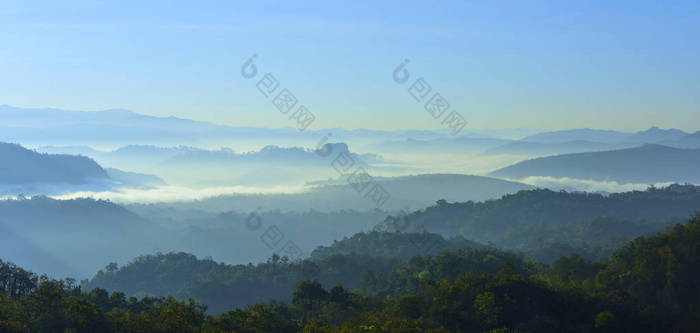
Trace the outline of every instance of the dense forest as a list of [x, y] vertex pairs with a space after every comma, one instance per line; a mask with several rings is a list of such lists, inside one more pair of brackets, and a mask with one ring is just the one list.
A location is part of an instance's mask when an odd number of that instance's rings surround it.
[[309, 259], [294, 261], [275, 255], [265, 262], [255, 265], [225, 265], [209, 259], [199, 259], [188, 253], [170, 253], [138, 257], [121, 268], [115, 263], [98, 272], [91, 280], [82, 282], [85, 289], [101, 288], [111, 291], [123, 291], [130, 295], [168, 296], [173, 295], [184, 299], [192, 298], [204, 303], [214, 312], [274, 299], [283, 300], [289, 297], [297, 280], [314, 279], [329, 287], [340, 284], [349, 289], [377, 290], [379, 279], [406, 264], [415, 256], [426, 255], [436, 255], [449, 251], [460, 251], [453, 253], [473, 265], [475, 270], [495, 272], [507, 263], [520, 267], [526, 265], [519, 256], [485, 248], [474, 243], [458, 238], [447, 240], [436, 234], [406, 234], [373, 232], [359, 234], [330, 246], [317, 248]]
[[[52, 280], [22, 269], [10, 263], [0, 262], [0, 332], [343, 332], [417, 332], [680, 332], [694, 332], [700, 325], [698, 294], [700, 290], [700, 216], [696, 216], [684, 225], [677, 225], [659, 234], [635, 239], [616, 252], [609, 261], [592, 262], [575, 255], [560, 258], [551, 265], [536, 264], [517, 256], [492, 250], [476, 249], [459, 249], [435, 255], [395, 261], [390, 270], [378, 259], [360, 255], [340, 265], [320, 266], [315, 279], [294, 281], [285, 302], [266, 301], [239, 308], [213, 312], [200, 302], [169, 297], [129, 297], [123, 292], [109, 292], [102, 288], [91, 289], [77, 285], [74, 280]], [[176, 271], [172, 278], [187, 269], [190, 273], [248, 275], [239, 279], [250, 282], [248, 292], [263, 292], [270, 277], [282, 280], [291, 266], [311, 263], [286, 263], [284, 258], [275, 258], [254, 268], [231, 267], [181, 254], [168, 254], [137, 259], [126, 269], [110, 265], [107, 272], [98, 273], [102, 279], [109, 274], [143, 274], [139, 280], [156, 286], [163, 282], [146, 275], [156, 271]], [[345, 268], [334, 272], [338, 277], [361, 274], [352, 267], [356, 263], [388, 272], [379, 278], [365, 275], [363, 285], [353, 290], [338, 280], [337, 285], [327, 286], [321, 283], [325, 270]], [[228, 292], [229, 285], [215, 283], [207, 285], [210, 295]], [[139, 266], [138, 271], [127, 272]]]
[[504, 196], [500, 199], [481, 202], [449, 203], [442, 200], [435, 205], [408, 215], [389, 217], [375, 229], [382, 230], [411, 232], [424, 231], [438, 233], [448, 237], [459, 236], [505, 249], [522, 251], [541, 261], [549, 262], [561, 256], [574, 253], [580, 254], [590, 259], [606, 259], [616, 249], [636, 237], [661, 231], [670, 226], [681, 222], [694, 215], [700, 206], [700, 187], [692, 185], [681, 185], [676, 184], [666, 187], [605, 195], [596, 193], [553, 191], [547, 189], [524, 191]]

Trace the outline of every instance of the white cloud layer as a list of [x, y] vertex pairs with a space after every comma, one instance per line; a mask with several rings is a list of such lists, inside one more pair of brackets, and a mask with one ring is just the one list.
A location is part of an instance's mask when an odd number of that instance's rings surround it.
[[175, 202], [200, 200], [221, 195], [242, 194], [268, 194], [291, 193], [299, 193], [307, 189], [306, 187], [258, 187], [236, 186], [229, 186], [202, 188], [194, 188], [179, 186], [164, 186], [150, 189], [127, 188], [110, 191], [81, 191], [68, 194], [53, 196], [52, 197], [58, 199], [68, 199], [90, 197], [89, 198], [110, 200], [119, 203], [144, 203]]
[[622, 184], [614, 181], [600, 181], [580, 179], [570, 178], [560, 178], [537, 176], [533, 176], [525, 178], [512, 180], [535, 186], [557, 190], [561, 189], [568, 190], [573, 190], [591, 192], [623, 192], [639, 190], [644, 190], [651, 186], [662, 187], [669, 185], [673, 183], [637, 184], [626, 183]]

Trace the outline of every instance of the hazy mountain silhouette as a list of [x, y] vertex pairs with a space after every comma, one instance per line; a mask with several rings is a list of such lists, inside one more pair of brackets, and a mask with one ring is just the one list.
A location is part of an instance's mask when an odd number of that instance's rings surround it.
[[580, 140], [578, 141], [570, 141], [559, 143], [547, 143], [520, 141], [510, 142], [488, 150], [482, 154], [489, 155], [507, 154], [514, 155], [541, 156], [570, 153], [608, 150], [612, 148], [610, 144]]
[[195, 142], [207, 138], [232, 137], [235, 133], [239, 138], [249, 135], [257, 129], [235, 128], [173, 117], [155, 117], [142, 115], [126, 110], [110, 110], [95, 112], [71, 111], [55, 109], [29, 109], [6, 106], [0, 106], [0, 116], [4, 120], [0, 130], [0, 140], [12, 138], [13, 141], [54, 144], [59, 143], [67, 143], [82, 144], [82, 142], [104, 143], [152, 143]]
[[525, 137], [521, 141], [541, 143], [562, 143], [574, 141], [582, 141], [606, 143], [615, 142], [619, 142], [630, 136], [630, 134], [617, 131], [592, 129], [585, 128], [583, 129], [574, 129], [557, 131], [545, 132]]
[[581, 141], [594, 142], [612, 144], [635, 144], [658, 143], [678, 140], [689, 134], [683, 131], [675, 129], [661, 129], [655, 126], [646, 130], [633, 133], [628, 133], [610, 130], [586, 129], [576, 129], [556, 131], [540, 133], [524, 138], [520, 141], [542, 143], [561, 143]]
[[496, 138], [480, 137], [459, 137], [457, 138], [442, 138], [427, 140], [414, 139], [412, 138], [394, 141], [387, 141], [369, 145], [369, 148], [380, 152], [401, 153], [431, 154], [436, 153], [480, 153], [488, 149], [510, 142], [510, 140]]
[[559, 178], [563, 177], [604, 181], [614, 181], [622, 183], [657, 183], [661, 182], [700, 183], [700, 149], [682, 149], [652, 144], [648, 144], [641, 147], [608, 151], [570, 154], [533, 159], [525, 161], [494, 171], [490, 175], [496, 177], [503, 177], [513, 179], [520, 179], [531, 176], [547, 176]]
[[685, 132], [677, 129], [661, 129], [655, 126], [644, 131], [640, 131], [633, 134], [623, 140], [627, 142], [640, 143], [659, 143], [678, 140], [688, 135], [689, 134]]
[[219, 150], [214, 150], [194, 149], [180, 153], [165, 160], [163, 164], [170, 166], [198, 164], [196, 165], [209, 164], [226, 164], [233, 163], [237, 165], [244, 163], [255, 163], [270, 164], [274, 163], [289, 164], [290, 166], [301, 165], [328, 165], [329, 161], [319, 158], [318, 154], [327, 151], [331, 153], [335, 156], [339, 154], [349, 154], [356, 159], [365, 162], [382, 162], [382, 157], [372, 154], [358, 154], [350, 152], [347, 144], [343, 143], [327, 143], [320, 150], [309, 149], [298, 147], [281, 147], [274, 145], [268, 145], [256, 152], [236, 153], [232, 149], [223, 148]]
[[[130, 172], [112, 168], [105, 169], [89, 157], [76, 155], [39, 153], [15, 144], [0, 143], [0, 195], [15, 195], [21, 193], [28, 195], [59, 195], [79, 191], [105, 191], [120, 187], [148, 187], [166, 185], [162, 179], [154, 175]], [[71, 148], [71, 150], [90, 151], [84, 148]]]
[[678, 140], [670, 142], [668, 142], [668, 145], [681, 148], [700, 148], [700, 131], [697, 132], [686, 136], [685, 136]]
[[[162, 147], [150, 145], [130, 145], [111, 151], [101, 151], [85, 147], [74, 147], [46, 146], [39, 149], [48, 152], [59, 152], [84, 153], [99, 162], [102, 166], [146, 174], [155, 174], [164, 179], [168, 184], [201, 187], [229, 185], [230, 186], [274, 185], [293, 184], [300, 186], [307, 181], [337, 176], [337, 172], [330, 164], [341, 154], [347, 154], [353, 158], [356, 163], [355, 167], [361, 166], [367, 169], [378, 168], [384, 169], [402, 167], [395, 164], [385, 162], [381, 156], [374, 154], [359, 154], [351, 151], [346, 143], [325, 143], [319, 150], [299, 147], [284, 147], [269, 145], [258, 150], [246, 152], [236, 152], [229, 148], [213, 150], [188, 146]], [[192, 168], [199, 168], [197, 172], [192, 172]]]
[[61, 152], [85, 154], [105, 165], [118, 167], [124, 169], [131, 165], [166, 167], [171, 167], [194, 164], [201, 165], [211, 164], [224, 166], [228, 164], [257, 163], [328, 164], [328, 161], [319, 158], [319, 154], [327, 152], [337, 155], [341, 153], [347, 153], [357, 159], [367, 162], [383, 162], [382, 157], [375, 154], [357, 154], [350, 151], [348, 145], [344, 143], [327, 143], [318, 150], [299, 147], [282, 147], [274, 145], [268, 145], [257, 151], [238, 153], [229, 148], [221, 148], [217, 150], [203, 149], [189, 146], [161, 147], [150, 145], [128, 145], [109, 152], [96, 150], [89, 147], [81, 147], [71, 146], [67, 147], [55, 146], [46, 146], [38, 148], [45, 152]]
[[32, 268], [39, 269], [41, 273], [48, 274], [53, 274], [61, 276], [76, 276], [80, 273], [71, 266], [73, 266], [69, 258], [61, 259], [57, 258], [48, 251], [26, 237], [31, 237], [31, 235], [27, 236], [23, 236], [15, 232], [9, 228], [4, 220], [0, 218], [0, 251], [3, 255], [3, 258], [26, 265], [30, 265]]
[[646, 130], [633, 133], [626, 133], [617, 131], [590, 129], [579, 129], [545, 132], [529, 136], [518, 141], [511, 142], [489, 149], [483, 153], [487, 155], [508, 154], [513, 155], [542, 156], [575, 153], [601, 151], [636, 147], [645, 144], [655, 143], [675, 146], [674, 142], [688, 135], [685, 131], [674, 129], [661, 129], [657, 127], [652, 127]]
[[20, 108], [0, 104], [0, 141], [13, 141], [37, 145], [83, 145], [87, 142], [95, 146], [105, 146], [142, 145], [146, 144], [162, 146], [204, 144], [209, 145], [232, 141], [281, 142], [301, 142], [313, 144], [326, 134], [332, 133], [334, 141], [363, 140], [385, 140], [403, 138], [431, 139], [449, 135], [440, 131], [413, 130], [401, 131], [388, 131], [363, 129], [349, 130], [338, 128], [300, 131], [295, 128], [263, 128], [230, 126], [174, 117], [159, 117], [144, 115], [130, 111], [117, 109], [101, 111], [72, 111], [48, 108], [44, 109]]
[[[12, 233], [15, 242], [0, 242], [0, 253], [4, 253], [4, 257], [10, 260], [39, 272], [50, 272], [57, 276], [73, 275], [77, 272], [84, 274], [102, 267], [105, 261], [125, 260], [135, 255], [159, 250], [160, 237], [163, 233], [158, 226], [111, 202], [88, 199], [58, 200], [38, 196], [30, 199], [10, 200], [0, 200], [0, 230]], [[57, 263], [72, 262], [70, 270], [56, 271]]]
[[124, 171], [117, 169], [111, 168], [107, 168], [106, 171], [111, 179], [119, 183], [120, 185], [127, 186], [145, 187], [166, 185], [165, 181], [159, 177], [154, 175], [146, 174]]
[[103, 168], [90, 158], [81, 156], [40, 154], [16, 144], [0, 143], [0, 184], [84, 184], [93, 179], [109, 179], [108, 174]]

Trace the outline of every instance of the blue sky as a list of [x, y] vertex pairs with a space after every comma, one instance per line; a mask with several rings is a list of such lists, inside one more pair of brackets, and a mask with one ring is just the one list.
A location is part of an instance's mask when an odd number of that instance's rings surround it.
[[255, 82], [239, 76], [240, 65], [253, 54], [257, 54], [256, 64], [262, 73], [270, 72], [318, 117], [312, 128], [331, 127], [387, 129], [433, 129], [442, 128], [406, 92], [407, 85], [393, 83], [390, 73], [406, 57], [413, 78], [423, 77], [469, 121], [467, 129], [520, 128], [553, 129], [587, 127], [634, 130], [656, 125], [695, 131], [700, 130], [700, 1], [691, 1], [299, 1], [3, 1], [0, 5], [0, 103], [25, 107], [51, 107], [82, 110], [124, 108], [146, 114], [189, 118], [241, 126], [293, 127], [255, 88]]

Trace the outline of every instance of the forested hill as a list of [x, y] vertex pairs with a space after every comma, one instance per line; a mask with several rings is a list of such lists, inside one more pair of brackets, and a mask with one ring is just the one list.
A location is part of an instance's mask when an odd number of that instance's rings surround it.
[[424, 230], [441, 234], [448, 237], [459, 236], [482, 243], [492, 243], [497, 247], [527, 251], [533, 251], [552, 243], [597, 252], [602, 255], [608, 254], [623, 242], [635, 237], [660, 231], [673, 223], [687, 219], [700, 209], [700, 187], [689, 185], [672, 185], [664, 188], [651, 188], [645, 191], [637, 191], [606, 195], [599, 194], [558, 192], [543, 189], [539, 190], [523, 191], [494, 200], [482, 202], [450, 203], [439, 200], [438, 204], [402, 217], [389, 217], [378, 227], [383, 230], [395, 230], [408, 232]]
[[[415, 257], [407, 262], [392, 262], [366, 256], [334, 256], [320, 263], [308, 261], [291, 263], [277, 257], [258, 265], [228, 266], [181, 253], [141, 257], [123, 268], [111, 264], [88, 284], [78, 288], [70, 281], [42, 280], [34, 274], [0, 260], [0, 332], [212, 332], [266, 332], [285, 333], [308, 332], [339, 333], [362, 332], [422, 332], [437, 333], [460, 332], [697, 332], [700, 322], [697, 310], [700, 306], [700, 251], [700, 215], [679, 225], [656, 235], [634, 240], [607, 261], [591, 262], [576, 256], [562, 257], [551, 266], [530, 264], [513, 255], [497, 251], [461, 250], [425, 257]], [[175, 294], [180, 298], [194, 296], [199, 302], [154, 297], [128, 298], [121, 292], [109, 293], [103, 289], [91, 289], [97, 283], [116, 283], [109, 286], [174, 294], [169, 289], [176, 287], [189, 293]], [[267, 297], [288, 289], [283, 303], [276, 301], [260, 303], [243, 308], [230, 307], [250, 299]], [[333, 287], [314, 281], [302, 280], [305, 276], [323, 280], [330, 276], [341, 284]], [[347, 283], [365, 274], [361, 288], [354, 290]], [[201, 302], [212, 304], [209, 316]]]
[[435, 255], [444, 252], [459, 249], [485, 249], [485, 246], [465, 239], [461, 237], [446, 239], [437, 234], [427, 233], [395, 233], [374, 231], [372, 232], [361, 232], [333, 243], [328, 246], [318, 246], [311, 254], [311, 258], [315, 260], [322, 260], [337, 255], [343, 255], [356, 254], [395, 258], [399, 258], [407, 260], [415, 256]]
[[[271, 299], [288, 300], [297, 281], [314, 278], [327, 287], [339, 285], [351, 290], [366, 290], [376, 292], [389, 292], [392, 287], [381, 282], [382, 277], [405, 265], [420, 266], [422, 270], [439, 268], [440, 272], [454, 271], [465, 271], [494, 274], [508, 265], [522, 272], [532, 269], [531, 264], [524, 261], [521, 256], [483, 247], [474, 250], [474, 243], [458, 239], [446, 240], [438, 235], [426, 233], [414, 234], [381, 233], [373, 232], [355, 237], [351, 243], [364, 246], [364, 253], [336, 246], [331, 254], [329, 250], [317, 252], [314, 258], [296, 261], [275, 255], [266, 262], [255, 265], [227, 265], [207, 259], [199, 259], [193, 255], [185, 253], [172, 253], [142, 256], [121, 267], [113, 264], [108, 266], [83, 285], [84, 289], [102, 288], [112, 291], [123, 291], [131, 295], [177, 296], [184, 299], [193, 298], [208, 305], [214, 313]], [[412, 259], [423, 256], [435, 256], [435, 262], [430, 265], [417, 263]], [[387, 246], [375, 240], [385, 239], [393, 246], [404, 251], [387, 251]]]
[[7, 184], [85, 184], [91, 179], [108, 179], [107, 172], [94, 161], [84, 156], [58, 155], [41, 154], [16, 144], [0, 143], [0, 185]]
[[669, 182], [691, 183], [700, 184], [700, 149], [682, 149], [653, 144], [648, 144], [640, 147], [608, 151], [568, 154], [538, 158], [525, 161], [494, 171], [490, 175], [496, 177], [504, 177], [512, 179], [520, 179], [532, 176], [564, 177], [580, 179], [603, 181], [615, 181], [621, 183], [636, 183], [649, 184]]

